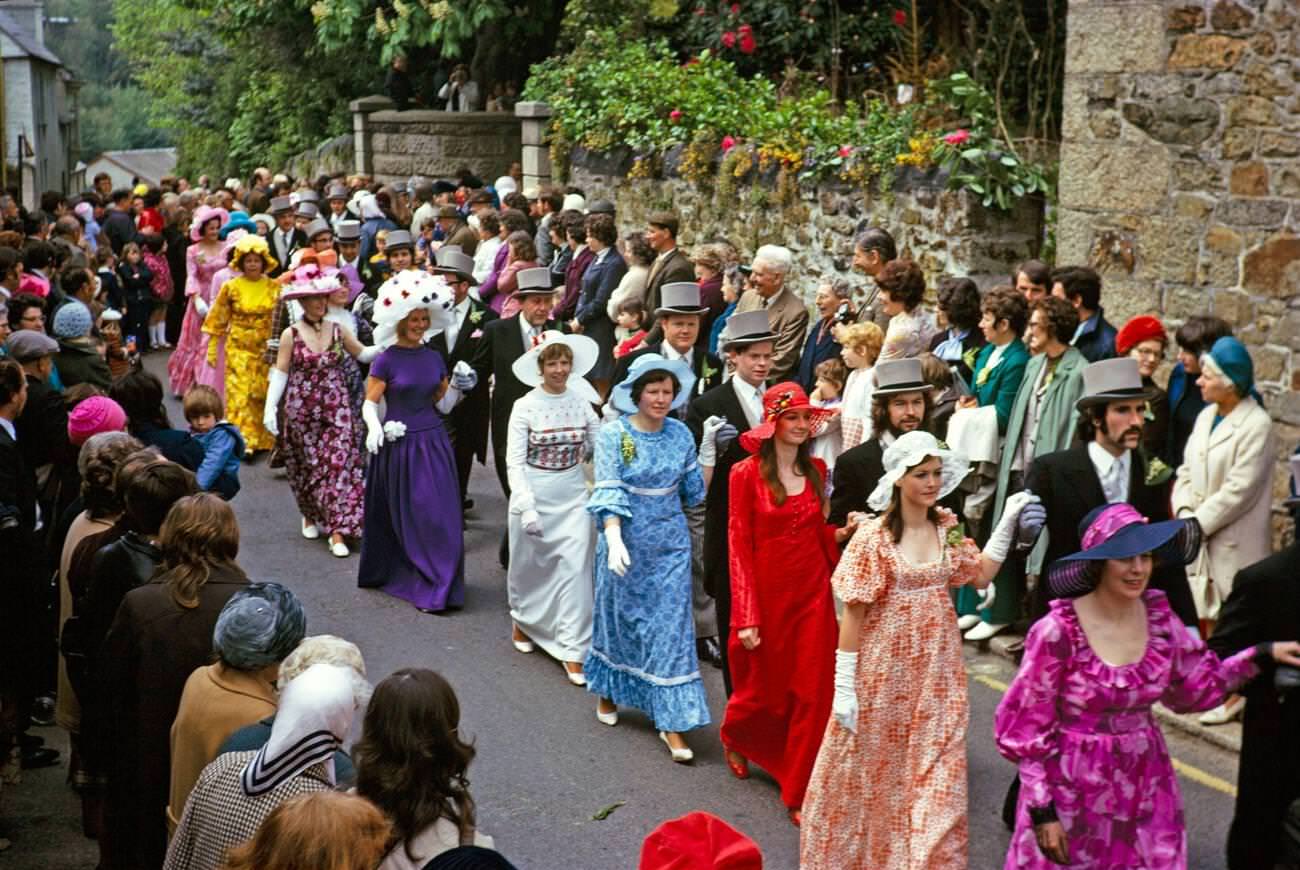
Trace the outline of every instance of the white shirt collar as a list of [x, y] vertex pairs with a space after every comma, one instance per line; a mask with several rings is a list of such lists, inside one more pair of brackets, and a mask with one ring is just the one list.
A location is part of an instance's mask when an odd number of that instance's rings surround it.
[[[532, 344], [531, 340], [534, 334], [533, 332], [534, 328], [527, 320], [522, 311], [518, 316], [518, 321], [520, 325], [525, 351], [531, 349]], [[538, 334], [544, 330], [544, 326], [538, 328]]]
[[1121, 491], [1105, 493], [1109, 501], [1126, 501], [1128, 497], [1128, 487], [1131, 473], [1132, 451], [1128, 449], [1117, 458], [1094, 441], [1087, 444], [1089, 458], [1104, 489], [1114, 467], [1118, 465], [1118, 481]]
[[663, 357], [668, 360], [681, 360], [685, 362], [689, 365], [693, 365], [693, 348], [688, 348], [687, 353], [679, 353], [666, 341], [662, 341], [660, 350]]
[[755, 427], [761, 424], [763, 420], [762, 396], [766, 388], [765, 383], [756, 387], [738, 377], [732, 377], [731, 383], [736, 396], [740, 401], [750, 427]]
[[594, 257], [593, 264], [602, 262], [607, 256], [612, 248], [606, 247], [597, 252]]
[[16, 430], [13, 422], [4, 417], [0, 417], [0, 428], [3, 428], [15, 442], [17, 441], [16, 434]]
[[787, 291], [785, 286], [782, 286], [778, 292], [772, 296], [764, 299], [764, 308], [771, 308]]

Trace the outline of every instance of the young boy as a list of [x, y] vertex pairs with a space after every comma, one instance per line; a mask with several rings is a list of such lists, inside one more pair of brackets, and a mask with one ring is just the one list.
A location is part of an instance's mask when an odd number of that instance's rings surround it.
[[194, 385], [187, 390], [183, 398], [183, 410], [194, 438], [204, 449], [204, 458], [196, 474], [200, 489], [217, 493], [225, 500], [231, 500], [240, 489], [238, 474], [240, 461], [245, 451], [245, 441], [237, 426], [224, 419], [224, 405], [218, 393], [207, 385]]

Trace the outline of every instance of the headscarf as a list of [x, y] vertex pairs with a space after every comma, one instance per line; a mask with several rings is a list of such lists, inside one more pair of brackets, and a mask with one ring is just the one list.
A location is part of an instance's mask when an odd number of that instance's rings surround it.
[[250, 797], [265, 794], [315, 764], [321, 763], [325, 765], [331, 784], [336, 783], [332, 756], [341, 746], [349, 731], [355, 710], [354, 680], [351, 668], [321, 663], [312, 666], [290, 682], [281, 693], [269, 739], [243, 770], [240, 780], [244, 793]]
[[371, 193], [367, 193], [358, 198], [358, 207], [360, 212], [360, 216], [363, 221], [370, 219], [384, 219], [385, 215], [379, 205], [376, 196]]
[[1262, 405], [1262, 398], [1254, 386], [1253, 362], [1244, 344], [1235, 337], [1225, 336], [1217, 340], [1207, 354], [1202, 355], [1202, 365], [1216, 375], [1221, 375], [1231, 382], [1241, 396], [1251, 396]]
[[252, 671], [283, 660], [304, 639], [306, 628], [306, 618], [301, 603], [289, 589], [278, 583], [253, 583], [237, 592], [222, 609], [214, 629], [213, 648], [224, 663], [240, 670]]

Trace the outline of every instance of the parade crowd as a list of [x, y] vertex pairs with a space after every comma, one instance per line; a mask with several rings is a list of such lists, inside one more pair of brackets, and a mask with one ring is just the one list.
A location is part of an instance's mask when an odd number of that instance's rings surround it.
[[[435, 671], [406, 667], [371, 685], [355, 643], [307, 632], [309, 615], [289, 587], [249, 579], [231, 501], [250, 462], [281, 468], [299, 509], [301, 536], [357, 563], [357, 582], [444, 617], [467, 607], [464, 533], [470, 473], [490, 460], [509, 509], [498, 521], [515, 651], [553, 658], [567, 682], [587, 690], [599, 725], [648, 719], [672, 763], [692, 763], [691, 732], [711, 723], [701, 666], [720, 668], [727, 698], [720, 734], [730, 775], [770, 774], [798, 836], [804, 869], [966, 867], [968, 694], [961, 643], [1022, 631], [1020, 670], [997, 708], [993, 739], [1017, 772], [1006, 793], [1007, 868], [1186, 868], [1187, 836], [1177, 778], [1152, 707], [1199, 713], [1209, 726], [1244, 717], [1237, 806], [1225, 852], [1231, 870], [1299, 866], [1300, 760], [1297, 703], [1282, 703], [1300, 679], [1300, 597], [1294, 592], [1297, 543], [1274, 553], [1274, 468], [1281, 453], [1245, 347], [1220, 318], [1106, 320], [1101, 276], [1089, 267], [1024, 262], [983, 292], [969, 277], [941, 276], [934, 287], [883, 227], [863, 227], [854, 240], [854, 274], [819, 278], [811, 314], [791, 251], [768, 243], [746, 258], [725, 238], [679, 249], [680, 216], [658, 211], [630, 233], [612, 203], [573, 189], [522, 189], [518, 163], [490, 185], [475, 177], [378, 185], [358, 176], [295, 182], [260, 168], [251, 179], [113, 190], [106, 177], [72, 201], [51, 193], [30, 213], [0, 196], [0, 538], [6, 558], [0, 615], [0, 788], [62, 759], [30, 726], [57, 723], [72, 737], [67, 769], [104, 869], [511, 867], [478, 826], [466, 774], [473, 759], [454, 689]], [[692, 812], [647, 838], [640, 867], [762, 867], [755, 844], [716, 817]], [[142, 354], [168, 351], [166, 382], [143, 369]], [[169, 420], [166, 397], [179, 398], [185, 421]]]

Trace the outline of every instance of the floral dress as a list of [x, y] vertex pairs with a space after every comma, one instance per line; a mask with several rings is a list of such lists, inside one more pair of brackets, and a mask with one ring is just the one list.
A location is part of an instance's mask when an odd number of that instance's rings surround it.
[[931, 340], [938, 331], [934, 316], [918, 305], [915, 309], [898, 313], [890, 319], [877, 362], [896, 359], [913, 358], [927, 351]]
[[[204, 322], [203, 331], [214, 338], [226, 337], [225, 399], [228, 419], [241, 429], [248, 451], [269, 450], [275, 446], [275, 438], [264, 428], [262, 420], [268, 385], [269, 367], [262, 357], [271, 334], [271, 317], [279, 296], [280, 284], [267, 277], [252, 281], [241, 275], [222, 285]], [[210, 341], [206, 360], [211, 367], [216, 365], [216, 345]]]
[[1150, 708], [1157, 701], [1180, 713], [1210, 709], [1257, 673], [1254, 646], [1222, 661], [1175, 617], [1162, 591], [1146, 590], [1148, 645], [1140, 661], [1117, 667], [1103, 662], [1090, 647], [1071, 599], [1055, 599], [1048, 614], [1029, 629], [1021, 668], [995, 714], [995, 733], [1000, 753], [1018, 763], [1021, 788], [1015, 827], [1005, 868], [1056, 868], [1039, 850], [1027, 808], [1053, 804], [1068, 837], [1070, 868], [1119, 868], [1187, 868], [1185, 822], [1176, 776], [1161, 732]]
[[900, 551], [881, 517], [869, 518], [859, 527], [831, 579], [834, 592], [847, 604], [866, 604], [859, 640], [856, 694], [860, 705], [857, 734], [830, 719], [804, 801], [801, 835], [802, 870], [949, 870], [967, 867], [968, 821], [965, 735], [970, 717], [961, 642], [947, 588], [971, 583], [980, 576], [980, 553], [975, 543], [958, 532], [956, 516], [940, 507], [937, 530], [942, 552], [936, 561], [914, 566]]
[[180, 336], [175, 349], [168, 360], [168, 368], [171, 390], [174, 395], [183, 396], [186, 390], [195, 383], [200, 366], [204, 365], [208, 339], [203, 332], [204, 316], [199, 314], [195, 297], [201, 298], [204, 302], [210, 304], [213, 297], [213, 276], [226, 265], [222, 248], [218, 248], [214, 253], [205, 253], [201, 244], [193, 244], [186, 249], [187, 278], [184, 292], [188, 298]]
[[361, 438], [362, 424], [348, 393], [345, 360], [352, 360], [342, 343], [340, 327], [331, 323], [332, 342], [324, 352], [314, 353], [304, 342], [297, 327], [292, 328], [293, 346], [285, 398], [284, 455], [288, 479], [302, 516], [323, 530], [356, 537], [362, 533], [366, 463]]

